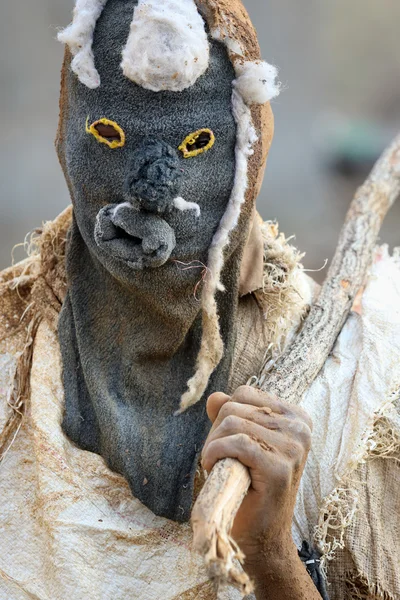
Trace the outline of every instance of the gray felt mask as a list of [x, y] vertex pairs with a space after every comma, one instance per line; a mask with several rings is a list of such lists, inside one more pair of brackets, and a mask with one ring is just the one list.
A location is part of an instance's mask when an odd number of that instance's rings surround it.
[[[180, 415], [175, 415], [189, 380], [194, 374], [204, 332], [200, 298], [208, 272], [209, 250], [231, 198], [235, 180], [237, 127], [232, 110], [232, 84], [236, 74], [223, 44], [210, 39], [208, 68], [193, 84], [179, 92], [146, 89], [127, 78], [121, 68], [121, 50], [128, 37], [136, 0], [108, 0], [94, 30], [93, 54], [101, 84], [93, 90], [82, 84], [69, 68], [69, 55], [64, 75], [59, 153], [73, 201], [74, 217], [67, 252], [68, 293], [58, 325], [63, 360], [66, 407], [63, 425], [65, 433], [81, 448], [101, 454], [112, 469], [126, 476], [134, 495], [157, 514], [179, 521], [188, 519], [193, 495], [193, 482], [200, 451], [209, 429], [204, 400]], [[216, 294], [220, 334], [225, 350], [206, 386], [206, 394], [227, 388], [234, 344], [240, 263], [249, 220], [248, 215], [231, 237], [220, 278], [226, 292]]]

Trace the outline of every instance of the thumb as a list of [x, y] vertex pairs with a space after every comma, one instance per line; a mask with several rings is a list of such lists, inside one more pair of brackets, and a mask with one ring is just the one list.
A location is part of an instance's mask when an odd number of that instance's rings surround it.
[[209, 396], [207, 403], [207, 408], [206, 406], [208, 416], [212, 423], [214, 423], [217, 417], [222, 406], [231, 400], [231, 397], [221, 392], [216, 392]]

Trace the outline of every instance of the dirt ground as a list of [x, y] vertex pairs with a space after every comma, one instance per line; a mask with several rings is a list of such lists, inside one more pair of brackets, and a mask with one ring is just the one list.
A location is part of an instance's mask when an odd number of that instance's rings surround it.
[[[258, 29], [264, 58], [279, 66], [284, 90], [273, 106], [276, 119], [276, 133], [258, 208], [264, 218], [277, 219], [286, 234], [296, 234], [297, 245], [306, 252], [305, 265], [312, 270], [320, 267], [332, 254], [340, 227], [353, 192], [361, 180], [360, 176], [350, 178], [333, 174], [327, 170], [323, 159], [338, 118], [362, 119], [379, 125], [388, 139], [400, 128], [400, 38], [398, 34], [400, 7], [398, 0], [326, 0], [322, 2], [315, 0], [265, 0], [246, 0], [246, 5]], [[12, 246], [23, 240], [26, 233], [55, 215], [68, 204], [68, 195], [53, 148], [58, 109], [58, 80], [63, 48], [55, 41], [57, 27], [68, 24], [73, 0], [13, 0], [0, 6], [0, 113], [3, 137], [0, 152], [0, 269], [10, 263]], [[400, 244], [400, 200], [384, 227], [381, 238], [391, 244]], [[16, 249], [16, 259], [22, 252]]]

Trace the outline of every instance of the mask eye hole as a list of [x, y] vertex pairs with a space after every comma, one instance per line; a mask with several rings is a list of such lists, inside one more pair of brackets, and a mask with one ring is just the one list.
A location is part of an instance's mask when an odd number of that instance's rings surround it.
[[99, 142], [107, 145], [112, 149], [123, 147], [125, 145], [126, 137], [122, 128], [114, 121], [104, 118], [97, 120], [89, 126], [89, 116], [86, 122], [86, 132], [93, 135]]
[[187, 136], [179, 147], [179, 149], [182, 153], [184, 158], [189, 158], [194, 157], [211, 149], [215, 142], [215, 136], [213, 132], [209, 129], [201, 129], [192, 133]]

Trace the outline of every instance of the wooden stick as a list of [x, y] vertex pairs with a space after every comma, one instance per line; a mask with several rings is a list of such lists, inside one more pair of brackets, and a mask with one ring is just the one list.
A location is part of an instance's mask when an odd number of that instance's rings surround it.
[[[274, 366], [272, 371], [262, 374], [259, 387], [290, 403], [300, 403], [305, 392], [319, 373], [330, 353], [351, 309], [356, 295], [364, 283], [373, 259], [373, 253], [383, 220], [400, 192], [400, 134], [378, 161], [363, 186], [358, 189], [348, 211], [333, 260], [317, 301], [313, 304], [300, 334]], [[243, 556], [229, 535], [234, 519], [249, 488], [251, 481], [248, 469], [235, 459], [225, 459], [217, 463], [210, 474], [192, 510], [192, 524], [194, 536], [194, 548], [204, 556], [209, 576], [217, 585], [229, 583], [234, 585], [245, 595], [251, 592], [251, 583], [247, 575], [235, 568], [234, 559], [243, 560]]]

